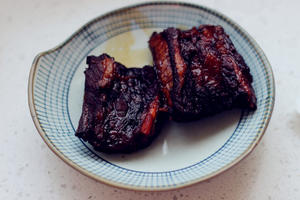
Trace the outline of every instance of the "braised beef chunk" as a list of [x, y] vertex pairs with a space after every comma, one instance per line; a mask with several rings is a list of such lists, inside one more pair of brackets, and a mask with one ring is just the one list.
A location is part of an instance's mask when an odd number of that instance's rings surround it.
[[196, 119], [235, 107], [239, 107], [254, 110], [256, 109], [256, 98], [253, 89], [251, 85], [252, 79], [249, 69], [242, 57], [237, 51], [230, 39], [221, 26], [203, 25], [202, 26], [185, 31], [173, 28], [169, 28], [160, 33], [153, 33], [149, 41], [149, 46], [153, 56], [155, 70], [162, 88], [160, 88], [168, 106], [172, 108], [169, 110], [174, 120], [180, 121], [184, 121]]
[[85, 89], [82, 113], [76, 135], [84, 140], [89, 142], [95, 149], [103, 152], [114, 153], [120, 153], [131, 152], [145, 147], [150, 144], [156, 134], [160, 124], [163, 120], [164, 116], [158, 112], [160, 100], [159, 97], [159, 87], [153, 67], [147, 66], [143, 68], [126, 68], [121, 64], [114, 61], [114, 59], [105, 54], [98, 57], [92, 56], [87, 57], [87, 61], [88, 67], [85, 72]]

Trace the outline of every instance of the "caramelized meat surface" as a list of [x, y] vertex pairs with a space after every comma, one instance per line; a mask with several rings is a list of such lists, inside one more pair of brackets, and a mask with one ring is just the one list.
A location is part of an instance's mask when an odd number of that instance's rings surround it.
[[153, 56], [155, 70], [160, 83], [162, 94], [164, 94], [165, 101], [174, 120], [181, 121], [193, 120], [205, 116], [217, 113], [221, 111], [235, 107], [239, 107], [254, 110], [256, 109], [256, 99], [252, 85], [251, 87], [252, 79], [249, 69], [242, 57], [237, 51], [230, 39], [221, 26], [203, 25], [198, 28], [193, 28], [187, 31], [180, 31], [179, 29], [169, 28], [160, 33], [153, 33], [149, 41], [149, 46]]
[[149, 41], [149, 46], [153, 57], [154, 67], [146, 66], [142, 68], [127, 68], [106, 54], [97, 57], [88, 55], [87, 60], [88, 67], [85, 72], [85, 87], [81, 118], [75, 135], [90, 143], [96, 150], [109, 153], [128, 153], [148, 146], [157, 134], [161, 126], [169, 114], [175, 121], [190, 121], [236, 107], [252, 110], [256, 110], [256, 99], [252, 85], [252, 77], [249, 69], [242, 57], [235, 48], [232, 42], [221, 26], [201, 25], [202, 26], [185, 31], [173, 28], [169, 28], [160, 33], [153, 33]]
[[126, 68], [122, 65], [114, 61], [114, 59], [105, 54], [98, 57], [92, 56], [87, 57], [87, 61], [88, 67], [85, 72], [85, 88], [83, 105], [82, 109], [82, 113], [76, 135], [84, 140], [89, 142], [96, 150], [109, 153], [123, 153], [135, 151], [149, 145], [157, 133], [157, 129], [159, 128], [159, 124], [163, 122], [163, 115], [158, 112], [159, 108], [159, 87], [153, 67], [147, 66], [143, 68]]

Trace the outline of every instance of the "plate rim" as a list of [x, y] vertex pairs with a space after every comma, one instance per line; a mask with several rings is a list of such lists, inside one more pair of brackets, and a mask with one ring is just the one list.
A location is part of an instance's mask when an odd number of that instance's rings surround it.
[[[111, 186], [123, 189], [141, 191], [164, 191], [173, 190], [190, 186], [204, 181], [217, 176], [226, 171], [247, 157], [251, 153], [261, 140], [270, 122], [275, 102], [275, 87], [274, 74], [271, 66], [265, 54], [256, 41], [252, 38], [248, 32], [230, 18], [218, 11], [214, 9], [198, 4], [184, 2], [170, 1], [152, 1], [148, 2], [127, 5], [127, 6], [112, 10], [90, 20], [82, 26], [65, 40], [53, 48], [50, 49], [37, 54], [32, 64], [29, 75], [28, 88], [28, 103], [32, 119], [37, 130], [40, 135], [49, 148], [62, 160], [67, 164], [78, 171], [82, 174], [95, 180]], [[269, 73], [270, 85], [272, 92], [270, 110], [268, 115], [265, 121], [265, 125], [262, 129], [258, 131], [258, 136], [255, 142], [254, 142], [239, 156], [225, 166], [212, 173], [202, 177], [179, 185], [163, 187], [156, 187], [134, 186], [120, 183], [106, 179], [86, 170], [73, 162], [73, 161], [66, 157], [48, 141], [46, 134], [43, 130], [37, 117], [34, 100], [34, 81], [39, 60], [44, 56], [59, 50], [72, 41], [74, 37], [87, 27], [96, 21], [103, 19], [117, 13], [123, 12], [130, 9], [142, 7], [152, 5], [175, 5], [194, 8], [208, 11], [220, 17], [241, 33], [246, 40], [252, 45], [263, 65]]]

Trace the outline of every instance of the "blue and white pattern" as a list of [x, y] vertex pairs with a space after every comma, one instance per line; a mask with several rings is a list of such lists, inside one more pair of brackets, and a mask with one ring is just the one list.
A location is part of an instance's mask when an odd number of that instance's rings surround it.
[[[271, 68], [265, 56], [254, 40], [242, 29], [236, 24], [224, 16], [215, 11], [199, 6], [181, 3], [170, 3], [149, 3], [121, 9], [100, 17], [87, 24], [64, 43], [57, 48], [38, 55], [33, 64], [30, 76], [29, 89], [29, 99], [31, 112], [36, 125], [41, 135], [52, 150], [65, 161], [86, 175], [109, 184], [121, 187], [144, 190], [161, 190], [182, 187], [206, 179], [228, 168], [240, 160], [251, 151], [261, 138], [271, 117], [274, 101], [274, 83]], [[136, 171], [119, 167], [104, 160], [89, 150], [79, 139], [75, 137], [68, 110], [68, 92], [72, 78], [79, 65], [92, 50], [107, 40], [121, 33], [142, 28], [162, 28], [183, 26], [188, 27], [196, 26], [202, 24], [220, 24], [230, 36], [236, 47], [250, 67], [254, 80], [253, 86], [257, 97], [258, 109], [253, 113], [244, 112], [236, 130], [224, 145], [214, 154], [195, 164], [178, 170], [163, 172], [148, 172]]]

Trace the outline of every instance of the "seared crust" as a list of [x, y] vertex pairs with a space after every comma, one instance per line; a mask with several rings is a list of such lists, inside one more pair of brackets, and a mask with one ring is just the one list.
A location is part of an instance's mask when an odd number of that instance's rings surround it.
[[168, 45], [164, 38], [163, 38], [161, 34], [153, 33], [150, 39], [149, 44], [150, 48], [152, 52], [155, 68], [160, 86], [160, 89], [162, 93], [161, 97], [162, 103], [162, 109], [165, 109], [166, 111], [171, 110], [172, 106], [171, 91], [173, 87], [173, 75], [171, 65], [171, 61], [170, 59]]

